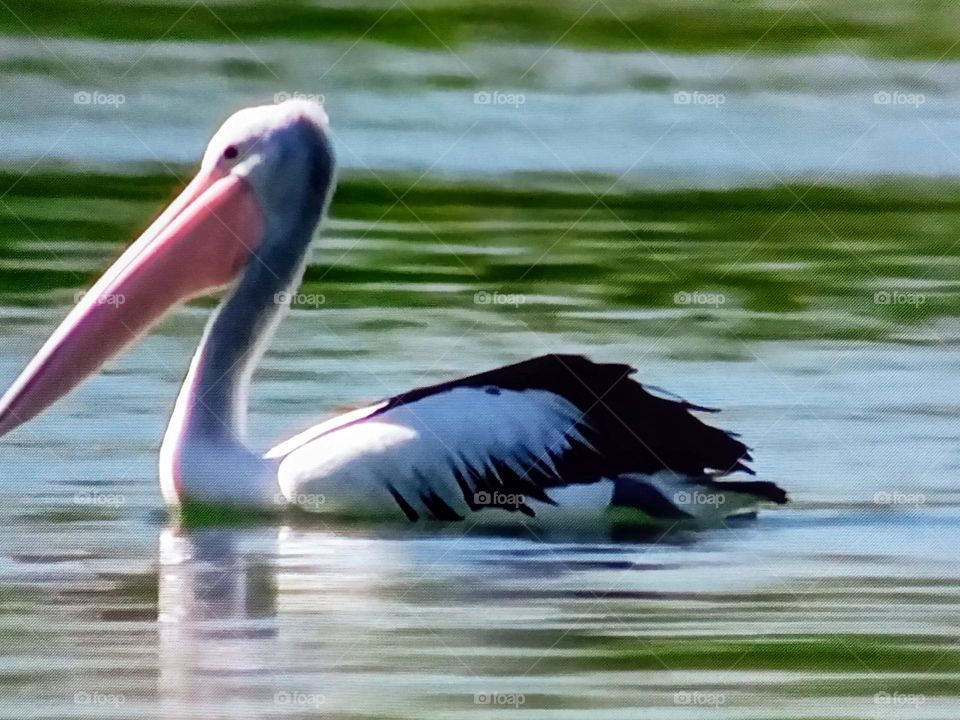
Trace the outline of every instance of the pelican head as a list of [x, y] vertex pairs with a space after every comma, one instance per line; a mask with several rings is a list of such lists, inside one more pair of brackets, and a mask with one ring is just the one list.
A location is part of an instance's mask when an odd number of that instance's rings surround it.
[[0, 437], [38, 414], [146, 332], [171, 309], [192, 298], [235, 286], [256, 270], [258, 285], [285, 289], [302, 266], [312, 234], [324, 212], [334, 185], [334, 159], [327, 135], [328, 119], [320, 104], [297, 100], [273, 105], [243, 109], [231, 116], [210, 140], [197, 175], [184, 190], [84, 295], [0, 400]]

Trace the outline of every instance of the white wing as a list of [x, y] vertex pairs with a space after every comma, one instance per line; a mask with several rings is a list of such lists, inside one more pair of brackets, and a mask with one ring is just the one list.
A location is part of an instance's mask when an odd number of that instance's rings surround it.
[[422, 517], [444, 520], [461, 519], [467, 512], [489, 506], [532, 513], [531, 501], [549, 502], [548, 486], [567, 484], [557, 464], [576, 447], [590, 453], [581, 411], [566, 399], [544, 390], [505, 390], [493, 387], [484, 388], [460, 387], [379, 412], [355, 411], [356, 421], [330, 422], [331, 430], [305, 432], [306, 441], [291, 451], [290, 441], [279, 447], [287, 451], [279, 467], [279, 483], [288, 500], [313, 510], [347, 512], [403, 512], [411, 519]]
[[[309, 510], [447, 520], [463, 519], [467, 513], [491, 508], [533, 515], [548, 505], [570, 505], [579, 510], [611, 504], [640, 510], [653, 518], [682, 519], [696, 516], [678, 500], [688, 487], [709, 488], [712, 492], [731, 491], [773, 502], [786, 502], [786, 494], [772, 482], [721, 483], [717, 478], [734, 471], [752, 472], [744, 463], [751, 460], [746, 446], [728, 432], [705, 424], [690, 411], [707, 410], [674, 397], [657, 397], [629, 377], [633, 370], [627, 365], [594, 363], [581, 356], [547, 355], [454, 381], [415, 390], [324, 422], [269, 451], [266, 457], [277, 462], [280, 488], [290, 502]], [[665, 470], [671, 479], [667, 486], [651, 478]]]

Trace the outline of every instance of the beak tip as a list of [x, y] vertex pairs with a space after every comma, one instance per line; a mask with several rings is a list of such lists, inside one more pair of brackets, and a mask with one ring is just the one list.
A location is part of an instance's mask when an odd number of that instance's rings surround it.
[[20, 423], [10, 410], [6, 408], [0, 408], [0, 438], [1, 438], [17, 427]]

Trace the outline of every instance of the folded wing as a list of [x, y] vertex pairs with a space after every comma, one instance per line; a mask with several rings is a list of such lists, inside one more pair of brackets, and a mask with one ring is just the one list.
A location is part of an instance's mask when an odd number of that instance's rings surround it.
[[[443, 384], [416, 389], [367, 408], [332, 419], [278, 446], [266, 456], [280, 460], [280, 486], [291, 502], [305, 504], [300, 498], [323, 496], [325, 510], [401, 512], [410, 519], [459, 520], [472, 512], [492, 508], [532, 515], [543, 507], [598, 493], [575, 495], [561, 489], [604, 482], [610, 486], [604, 502], [612, 502], [617, 478], [651, 475], [664, 471], [693, 478], [715, 478], [738, 470], [750, 473], [748, 448], [731, 434], [703, 423], [690, 411], [709, 409], [652, 394], [629, 377], [634, 371], [627, 365], [594, 363], [581, 356], [548, 355]], [[645, 503], [662, 503], [655, 485], [648, 491], [634, 494]]]

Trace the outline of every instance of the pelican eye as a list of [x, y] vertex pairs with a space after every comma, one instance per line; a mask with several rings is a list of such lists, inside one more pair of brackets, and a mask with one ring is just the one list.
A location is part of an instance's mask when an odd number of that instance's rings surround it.
[[232, 160], [236, 158], [239, 154], [238, 148], [234, 145], [230, 145], [226, 147], [223, 153], [223, 158], [227, 160]]

